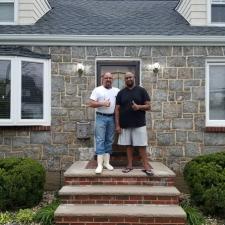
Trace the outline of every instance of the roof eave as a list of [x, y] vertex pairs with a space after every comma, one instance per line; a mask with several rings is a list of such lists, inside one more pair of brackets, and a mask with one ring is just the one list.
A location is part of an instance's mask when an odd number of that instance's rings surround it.
[[207, 36], [185, 35], [174, 36], [152, 35], [54, 35], [32, 34], [23, 35], [15, 34], [0, 34], [0, 45], [41, 45], [56, 46], [54, 45], [63, 46], [67, 45], [94, 46], [104, 46], [108, 45], [113, 46], [131, 46], [138, 45], [136, 46], [145, 45], [159, 45], [166, 46], [171, 45], [182, 46], [180, 45], [203, 46], [207, 45], [210, 46], [225, 46], [225, 36]]

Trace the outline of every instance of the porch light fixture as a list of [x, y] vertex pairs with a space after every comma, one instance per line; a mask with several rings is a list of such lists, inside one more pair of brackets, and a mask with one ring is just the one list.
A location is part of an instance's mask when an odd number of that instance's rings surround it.
[[158, 73], [158, 72], [160, 68], [160, 64], [157, 62], [152, 65], [152, 69], [154, 73]]
[[148, 70], [152, 70], [153, 72], [157, 74], [158, 73], [160, 68], [160, 64], [157, 62], [153, 64], [149, 64], [148, 66]]
[[77, 63], [77, 71], [80, 76], [83, 74], [84, 70], [84, 65], [81, 63]]

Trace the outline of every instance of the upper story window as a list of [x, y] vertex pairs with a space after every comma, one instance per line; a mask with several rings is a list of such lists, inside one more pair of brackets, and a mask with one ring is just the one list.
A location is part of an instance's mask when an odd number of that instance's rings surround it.
[[207, 60], [206, 63], [206, 126], [211, 127], [225, 127], [225, 59], [223, 60], [214, 59], [210, 60]]
[[40, 59], [21, 57], [7, 57], [1, 56], [0, 59], [0, 126], [39, 125], [43, 125], [47, 126], [50, 125], [50, 120], [51, 104], [50, 106], [51, 91], [50, 76], [51, 78], [50, 65], [50, 60], [44, 59]]
[[211, 4], [211, 23], [214, 24], [223, 24], [224, 26], [225, 22], [225, 0], [210, 0]]
[[17, 0], [0, 0], [0, 24], [6, 25], [9, 24], [15, 24], [17, 19]]

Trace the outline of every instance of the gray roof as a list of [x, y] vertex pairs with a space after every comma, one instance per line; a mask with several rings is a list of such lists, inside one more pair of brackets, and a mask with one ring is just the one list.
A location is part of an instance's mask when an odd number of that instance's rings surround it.
[[33, 25], [15, 25], [17, 26], [0, 25], [0, 34], [43, 34], [66, 35], [164, 35], [169, 36], [178, 35], [204, 35], [221, 36], [225, 35], [225, 27], [196, 27], [190, 26], [186, 20], [174, 9], [178, 3], [178, 0], [49, 0], [52, 9], [37, 22]]

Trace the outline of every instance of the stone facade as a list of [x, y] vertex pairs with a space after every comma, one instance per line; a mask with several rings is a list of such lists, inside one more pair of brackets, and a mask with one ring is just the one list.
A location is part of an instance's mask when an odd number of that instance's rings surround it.
[[[149, 145], [148, 150], [153, 160], [158, 160], [163, 162], [175, 171], [181, 171], [187, 161], [199, 155], [225, 150], [225, 133], [209, 133], [205, 132], [205, 58], [208, 56], [225, 56], [225, 48], [219, 47], [153, 46], [144, 46], [140, 47], [136, 46], [113, 47], [109, 46], [100, 47], [91, 46], [85, 47], [81, 46], [65, 47], [28, 47], [35, 52], [51, 54], [52, 60], [52, 123], [50, 131], [35, 131], [17, 130], [12, 127], [0, 129], [0, 157], [18, 156], [27, 157], [31, 157], [42, 162], [47, 170], [64, 170], [75, 161], [80, 160], [87, 160], [93, 157], [94, 151], [93, 135], [94, 119], [94, 110], [86, 107], [86, 103], [95, 84], [96, 79], [95, 76], [95, 62], [96, 58], [133, 58], [141, 60], [141, 80], [142, 84], [150, 94], [152, 102], [152, 111], [147, 113], [147, 123], [149, 139]], [[89, 121], [91, 125], [91, 138], [87, 139], [77, 139], [76, 123], [81, 121]], [[161, 68], [157, 74], [153, 73], [147, 66], [155, 62], [160, 62]], [[76, 71], [76, 66], [77, 62], [82, 62], [85, 67], [85, 71], [83, 75], [79, 76]]]

